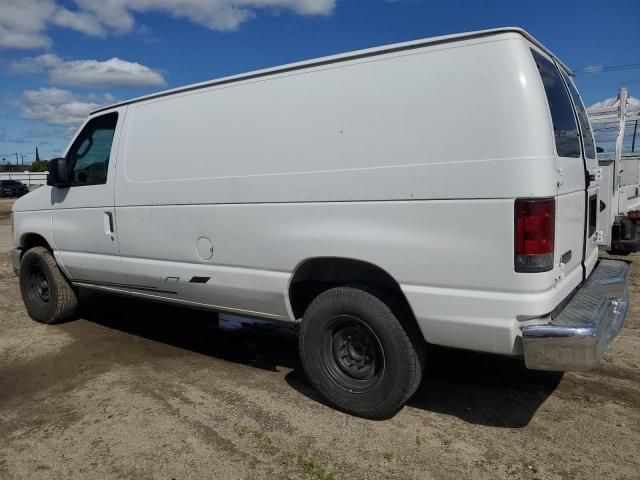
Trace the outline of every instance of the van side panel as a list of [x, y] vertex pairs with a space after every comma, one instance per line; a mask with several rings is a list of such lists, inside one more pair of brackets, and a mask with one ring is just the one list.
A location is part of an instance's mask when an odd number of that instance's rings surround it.
[[[522, 321], [549, 313], [581, 280], [570, 276], [559, 282], [557, 269], [539, 274], [520, 274], [513, 272], [514, 198], [555, 196], [557, 191], [552, 132], [527, 41], [511, 33], [353, 61], [150, 100], [129, 106], [116, 182], [116, 213], [122, 265], [127, 283], [157, 290], [153, 296], [278, 318], [288, 318], [287, 283], [296, 266], [309, 257], [331, 256], [358, 259], [374, 264], [391, 274], [402, 287], [428, 341], [441, 344], [501, 353], [515, 353]], [[212, 243], [212, 258], [204, 259], [196, 246], [203, 236]], [[191, 276], [211, 277], [204, 284], [189, 283]]]
[[[442, 345], [461, 346], [470, 341], [480, 350], [510, 353], [517, 328], [517, 316], [542, 316], [554, 308], [558, 291], [553, 285], [553, 271], [531, 277], [514, 272], [510, 245], [505, 245], [504, 238], [513, 238], [513, 226], [502, 219], [513, 216], [513, 200], [480, 200], [314, 203], [243, 205], [214, 205], [135, 207], [121, 209], [117, 220], [122, 237], [129, 238], [125, 233], [144, 229], [146, 242], [126, 242], [127, 256], [121, 258], [130, 284], [149, 286], [163, 292], [171, 289], [175, 294], [166, 297], [242, 312], [288, 318], [285, 299], [290, 275], [301, 260], [314, 257], [340, 257], [362, 260], [380, 266], [401, 284], [427, 339], [437, 338]], [[196, 240], [205, 234], [213, 241], [213, 259], [207, 262], [200, 260], [196, 250]], [[206, 284], [188, 283], [193, 276], [211, 277]], [[445, 335], [446, 327], [457, 325], [456, 335]], [[178, 276], [179, 282], [166, 280]], [[169, 235], [167, 225], [173, 226]]]
[[118, 201], [122, 205], [422, 199], [463, 198], [512, 198], [518, 195], [555, 195], [555, 185], [549, 178], [553, 149], [549, 142], [545, 105], [530, 95], [532, 69], [519, 44], [506, 35], [388, 55], [186, 93], [130, 105], [124, 163]]

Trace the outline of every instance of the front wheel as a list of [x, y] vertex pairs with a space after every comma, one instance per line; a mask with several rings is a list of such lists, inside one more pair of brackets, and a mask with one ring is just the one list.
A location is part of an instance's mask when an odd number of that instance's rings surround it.
[[339, 409], [358, 416], [375, 419], [388, 418], [396, 413], [416, 390], [419, 385], [422, 374], [422, 340], [407, 331], [388, 305], [375, 295], [357, 288], [339, 287], [322, 292], [310, 305], [304, 315], [300, 333], [300, 353], [304, 369], [311, 382], [330, 403]]
[[75, 291], [61, 272], [51, 252], [44, 247], [34, 247], [24, 254], [20, 263], [19, 277], [21, 294], [29, 316], [38, 322], [52, 324], [60, 322], [70, 317], [74, 314], [78, 303]]

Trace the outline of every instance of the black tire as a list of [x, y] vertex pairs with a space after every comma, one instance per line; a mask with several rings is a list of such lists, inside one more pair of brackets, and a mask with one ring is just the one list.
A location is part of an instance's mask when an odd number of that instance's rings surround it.
[[300, 355], [305, 373], [315, 388], [335, 407], [350, 414], [371, 419], [382, 419], [389, 418], [398, 412], [419, 386], [423, 368], [423, 342], [410, 327], [405, 329], [388, 304], [372, 293], [353, 287], [337, 287], [324, 292], [314, 299], [304, 314], [299, 337]]
[[29, 316], [36, 321], [47, 324], [54, 324], [66, 320], [74, 314], [78, 303], [76, 293], [58, 267], [56, 262], [50, 251], [42, 247], [34, 247], [26, 252], [23, 256], [20, 265], [19, 277], [21, 294]]

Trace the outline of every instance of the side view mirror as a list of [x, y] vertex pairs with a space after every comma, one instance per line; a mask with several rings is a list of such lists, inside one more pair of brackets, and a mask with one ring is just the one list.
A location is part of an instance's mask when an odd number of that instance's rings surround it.
[[47, 185], [64, 188], [69, 186], [71, 182], [67, 159], [63, 158], [56, 158], [49, 161], [49, 173], [47, 177]]

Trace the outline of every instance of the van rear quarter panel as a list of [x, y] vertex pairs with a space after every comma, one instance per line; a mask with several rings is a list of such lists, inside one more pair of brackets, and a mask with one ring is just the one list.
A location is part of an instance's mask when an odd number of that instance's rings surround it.
[[[518, 197], [554, 196], [556, 192], [555, 158], [547, 108], [526, 40], [514, 32], [495, 36], [426, 47], [184, 93], [130, 105], [117, 166], [116, 215], [123, 269], [128, 282], [160, 288], [168, 277], [177, 276], [176, 294], [184, 300], [277, 318], [288, 318], [287, 289], [292, 272], [304, 259], [329, 256], [360, 259], [380, 266], [396, 279], [407, 296], [427, 340], [440, 344], [512, 354], [521, 318], [548, 313], [579, 279], [556, 283], [556, 271], [530, 275], [513, 272], [513, 200]], [[204, 235], [213, 242], [213, 259], [203, 261], [196, 252], [196, 240]], [[212, 276], [207, 284], [187, 284], [194, 275]]]

